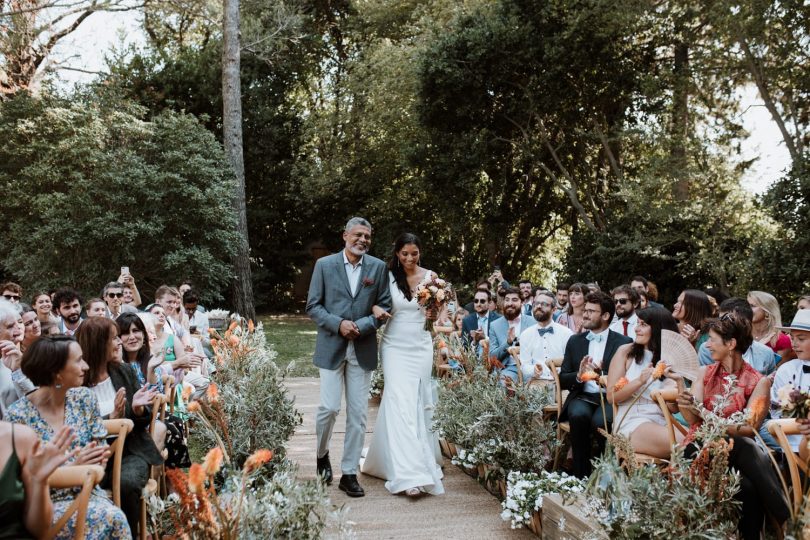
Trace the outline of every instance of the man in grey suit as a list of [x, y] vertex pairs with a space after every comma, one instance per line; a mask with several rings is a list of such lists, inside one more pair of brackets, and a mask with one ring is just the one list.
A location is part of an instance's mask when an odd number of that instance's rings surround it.
[[317, 260], [310, 285], [306, 308], [308, 315], [318, 325], [314, 363], [320, 370], [320, 405], [316, 415], [317, 469], [328, 485], [332, 480], [332, 471], [329, 459], [329, 444], [345, 387], [347, 418], [339, 488], [352, 497], [363, 497], [364, 492], [356, 477], [365, 436], [370, 375], [378, 361], [376, 332], [381, 323], [371, 314], [374, 304], [389, 312], [392, 307], [387, 267], [382, 261], [367, 254], [371, 241], [372, 228], [368, 221], [357, 216], [347, 222], [343, 235], [345, 246], [343, 251]]

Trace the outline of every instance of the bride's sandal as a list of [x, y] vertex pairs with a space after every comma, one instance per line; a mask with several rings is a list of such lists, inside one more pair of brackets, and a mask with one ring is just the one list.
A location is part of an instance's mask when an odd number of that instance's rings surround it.
[[421, 496], [422, 492], [419, 488], [413, 487], [414, 488], [410, 488], [405, 491], [405, 495], [409, 497], [416, 497]]

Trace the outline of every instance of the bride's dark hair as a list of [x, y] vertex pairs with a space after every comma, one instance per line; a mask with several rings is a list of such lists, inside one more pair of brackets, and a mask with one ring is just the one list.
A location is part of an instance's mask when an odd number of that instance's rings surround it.
[[412, 300], [412, 294], [404, 269], [399, 262], [398, 253], [405, 245], [412, 244], [416, 246], [421, 251], [421, 241], [417, 236], [411, 233], [403, 233], [395, 240], [392, 257], [389, 262], [388, 267], [392, 274], [398, 287], [408, 301]]

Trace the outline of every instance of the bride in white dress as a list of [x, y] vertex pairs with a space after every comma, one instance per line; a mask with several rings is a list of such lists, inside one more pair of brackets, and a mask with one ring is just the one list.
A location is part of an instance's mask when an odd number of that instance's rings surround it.
[[[431, 377], [433, 358], [433, 347], [430, 333], [424, 330], [425, 314], [414, 298], [414, 293], [419, 284], [431, 278], [435, 274], [419, 266], [420, 240], [414, 235], [406, 233], [397, 238], [394, 248], [394, 256], [389, 264], [391, 285], [392, 309], [390, 314], [385, 314], [375, 306], [375, 315], [388, 319], [381, 341], [381, 359], [385, 384], [372, 439], [361, 468], [363, 473], [386, 480], [385, 486], [391, 493], [417, 496], [423, 493], [438, 495], [444, 492], [441, 467], [442, 461], [437, 435], [431, 430], [434, 401]], [[430, 318], [435, 320], [436, 314], [431, 312]]]

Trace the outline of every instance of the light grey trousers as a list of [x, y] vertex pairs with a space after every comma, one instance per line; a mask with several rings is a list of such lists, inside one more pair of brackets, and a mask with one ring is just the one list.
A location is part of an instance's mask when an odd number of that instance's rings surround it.
[[351, 346], [344, 361], [336, 370], [320, 369], [320, 404], [316, 414], [317, 457], [322, 457], [328, 452], [332, 433], [341, 404], [342, 395], [345, 388], [347, 419], [341, 468], [342, 474], [357, 474], [365, 437], [368, 405], [368, 396], [371, 372], [364, 370], [358, 363]]

